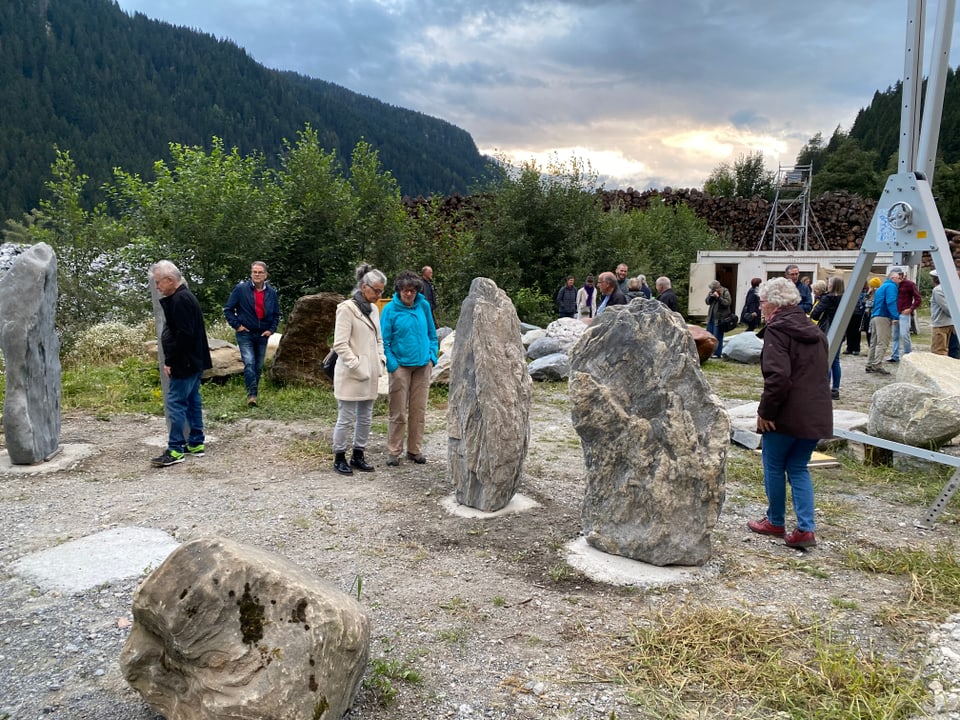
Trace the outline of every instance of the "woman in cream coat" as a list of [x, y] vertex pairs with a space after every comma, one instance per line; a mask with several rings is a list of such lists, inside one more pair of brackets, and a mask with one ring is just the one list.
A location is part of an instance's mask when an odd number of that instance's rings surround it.
[[[380, 330], [379, 314], [376, 302], [382, 295], [386, 281], [385, 274], [363, 263], [357, 270], [357, 286], [351, 298], [340, 303], [337, 308], [333, 348], [338, 355], [334, 376], [334, 395], [338, 402], [338, 416], [333, 434], [334, 469], [341, 474], [352, 474], [352, 468], [365, 472], [373, 471], [374, 467], [366, 462], [364, 453], [371, 429], [373, 406], [378, 394], [378, 381], [385, 368], [384, 350]], [[351, 459], [347, 462], [346, 455], [352, 429], [353, 450]]]

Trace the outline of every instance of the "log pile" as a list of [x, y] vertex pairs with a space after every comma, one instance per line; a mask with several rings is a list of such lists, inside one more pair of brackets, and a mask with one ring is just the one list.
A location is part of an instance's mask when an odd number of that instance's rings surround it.
[[[728, 249], [753, 251], [758, 247], [771, 213], [772, 203], [757, 196], [750, 198], [731, 198], [715, 197], [696, 189], [673, 189], [668, 187], [661, 190], [636, 190], [632, 188], [602, 192], [602, 204], [605, 211], [618, 206], [628, 211], [646, 209], [657, 199], [669, 206], [684, 203], [713, 230], [725, 240]], [[843, 191], [825, 193], [810, 202], [811, 224], [816, 223], [830, 250], [859, 250], [876, 209], [877, 201]], [[440, 214], [450, 222], [470, 223], [476, 218], [485, 198], [483, 194], [464, 196], [458, 194], [445, 197], [440, 202]], [[405, 206], [412, 215], [419, 216], [429, 204], [429, 200], [420, 197], [404, 199]], [[955, 262], [960, 261], [960, 232], [947, 230], [947, 238]]]

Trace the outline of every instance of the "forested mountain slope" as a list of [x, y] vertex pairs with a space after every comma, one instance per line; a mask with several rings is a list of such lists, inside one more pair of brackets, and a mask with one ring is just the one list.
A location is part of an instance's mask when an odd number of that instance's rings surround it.
[[374, 146], [385, 169], [392, 171], [405, 195], [466, 192], [489, 168], [469, 134], [445, 121], [386, 104], [324, 81], [263, 68], [232, 42], [124, 12], [111, 0], [6, 0], [0, 4], [0, 221], [35, 207], [54, 156], [54, 145], [70, 152], [80, 170], [92, 177], [94, 187], [110, 179], [113, 166], [148, 175], [155, 160], [168, 158], [169, 142], [208, 147], [214, 135], [244, 154], [261, 151], [270, 165], [275, 165], [285, 139], [292, 141], [307, 122], [318, 131], [326, 150], [334, 150], [348, 166], [350, 153], [361, 136]]

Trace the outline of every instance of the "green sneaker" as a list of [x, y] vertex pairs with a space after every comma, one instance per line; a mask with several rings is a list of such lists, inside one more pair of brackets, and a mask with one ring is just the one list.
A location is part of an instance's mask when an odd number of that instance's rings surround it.
[[185, 453], [174, 450], [168, 448], [161, 456], [151, 459], [151, 464], [155, 467], [165, 467], [184, 462]]
[[186, 451], [188, 455], [195, 457], [200, 457], [204, 456], [205, 452], [205, 445], [202, 443], [195, 445], [186, 444]]

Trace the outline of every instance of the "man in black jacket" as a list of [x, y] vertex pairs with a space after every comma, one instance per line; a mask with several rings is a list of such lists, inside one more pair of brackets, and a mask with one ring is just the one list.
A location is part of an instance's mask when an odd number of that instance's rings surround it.
[[[164, 314], [165, 323], [161, 336], [161, 345], [163, 352], [163, 372], [169, 379], [165, 401], [169, 431], [167, 451], [150, 462], [156, 467], [164, 467], [183, 462], [185, 454], [202, 456], [205, 450], [200, 383], [204, 370], [211, 368], [212, 364], [201, 308], [195, 296], [189, 291], [179, 269], [169, 260], [161, 260], [150, 268], [156, 288], [161, 295], [160, 304]], [[189, 428], [189, 436], [185, 437], [185, 426]]]
[[674, 312], [679, 312], [679, 306], [678, 299], [675, 292], [672, 288], [671, 280], [665, 276], [661, 276], [655, 281], [655, 285], [658, 295], [657, 299], [669, 309]]
[[607, 307], [615, 305], [625, 305], [629, 303], [619, 288], [617, 281], [617, 276], [610, 272], [605, 272], [600, 274], [597, 283], [597, 287], [601, 295], [601, 300], [598, 305], [597, 314], [598, 317]]

